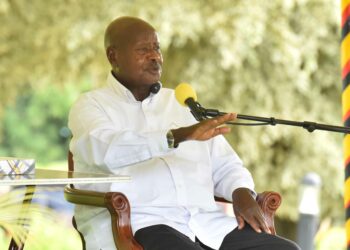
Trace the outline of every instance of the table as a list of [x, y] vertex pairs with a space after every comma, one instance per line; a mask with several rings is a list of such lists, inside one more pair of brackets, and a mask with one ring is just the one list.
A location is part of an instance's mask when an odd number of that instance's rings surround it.
[[114, 175], [99, 173], [77, 172], [57, 170], [52, 170], [36, 168], [34, 174], [24, 175], [0, 175], [0, 186], [16, 186], [39, 185], [52, 185], [67, 184], [90, 183], [108, 183], [130, 181], [131, 178], [128, 176]]
[[[26, 186], [27, 188], [26, 193], [34, 193], [35, 186], [40, 185], [58, 185], [63, 184], [94, 183], [108, 183], [130, 181], [131, 178], [128, 176], [115, 175], [111, 175], [100, 173], [94, 173], [56, 170], [52, 170], [36, 168], [34, 174], [20, 175], [0, 175], [0, 186]], [[25, 246], [18, 246], [12, 238], [10, 243], [9, 250], [21, 250]], [[31, 203], [31, 199], [29, 200], [23, 201], [23, 203]]]

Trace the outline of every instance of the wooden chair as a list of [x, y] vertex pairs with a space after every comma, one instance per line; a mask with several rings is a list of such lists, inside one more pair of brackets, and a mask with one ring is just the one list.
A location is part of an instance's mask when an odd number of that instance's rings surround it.
[[[87, 205], [107, 208], [111, 215], [112, 225], [112, 230], [115, 244], [118, 250], [141, 250], [144, 248], [137, 243], [133, 236], [130, 221], [130, 205], [126, 196], [119, 192], [105, 192], [107, 193], [75, 189], [72, 184], [65, 187], [64, 193], [66, 200], [75, 204]], [[274, 215], [281, 203], [281, 196], [276, 192], [267, 191], [269, 192], [258, 193], [257, 201], [263, 212], [267, 221], [269, 227], [272, 233], [276, 234], [274, 223]], [[69, 171], [74, 171], [73, 155], [69, 151], [68, 158]], [[222, 198], [215, 197], [215, 200], [219, 202], [232, 203]], [[78, 231], [81, 237], [83, 245], [83, 249], [85, 250], [85, 242], [82, 234]], [[73, 216], [73, 226], [77, 229], [75, 221]]]

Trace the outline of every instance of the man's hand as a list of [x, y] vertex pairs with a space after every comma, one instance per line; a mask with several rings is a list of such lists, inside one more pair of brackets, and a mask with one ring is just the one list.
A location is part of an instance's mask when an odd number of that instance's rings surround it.
[[184, 141], [189, 140], [195, 140], [204, 141], [221, 134], [225, 134], [230, 132], [230, 127], [221, 126], [226, 122], [231, 121], [235, 119], [237, 115], [233, 113], [230, 113], [225, 115], [205, 120], [191, 126], [187, 127], [182, 127], [177, 129], [173, 129], [172, 131], [175, 141], [176, 145]]
[[245, 225], [246, 221], [256, 232], [261, 233], [262, 231], [271, 234], [271, 232], [267, 225], [262, 211], [253, 197], [249, 189], [245, 188], [239, 188], [234, 191], [232, 195], [233, 201], [233, 208], [238, 224], [238, 229], [242, 229]]

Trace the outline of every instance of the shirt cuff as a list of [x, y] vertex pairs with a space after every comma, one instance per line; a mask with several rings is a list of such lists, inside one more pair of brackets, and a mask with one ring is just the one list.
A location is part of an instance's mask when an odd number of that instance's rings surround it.
[[161, 153], [169, 152], [170, 150], [174, 150], [170, 148], [169, 149], [166, 135], [168, 131], [169, 130], [162, 130], [164, 131], [148, 133], [147, 136], [148, 143], [150, 151], [152, 157], [157, 156]]
[[232, 195], [235, 190], [239, 188], [245, 188], [249, 189], [253, 197], [256, 198], [257, 195], [255, 191], [254, 190], [254, 184], [252, 183], [243, 182], [237, 183], [233, 183], [230, 188], [227, 189], [227, 193], [226, 193], [224, 198], [232, 202]]

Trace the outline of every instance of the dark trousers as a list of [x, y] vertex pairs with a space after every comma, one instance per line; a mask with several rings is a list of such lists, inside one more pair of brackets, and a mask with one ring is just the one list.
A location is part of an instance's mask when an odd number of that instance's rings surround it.
[[[194, 242], [186, 236], [174, 229], [166, 225], [155, 225], [138, 230], [135, 234], [135, 238], [144, 248], [144, 250], [211, 250], [211, 249], [198, 241]], [[235, 229], [226, 235], [219, 250], [300, 250], [300, 248], [293, 242], [280, 237], [264, 233], [256, 233], [248, 224], [241, 230]]]

